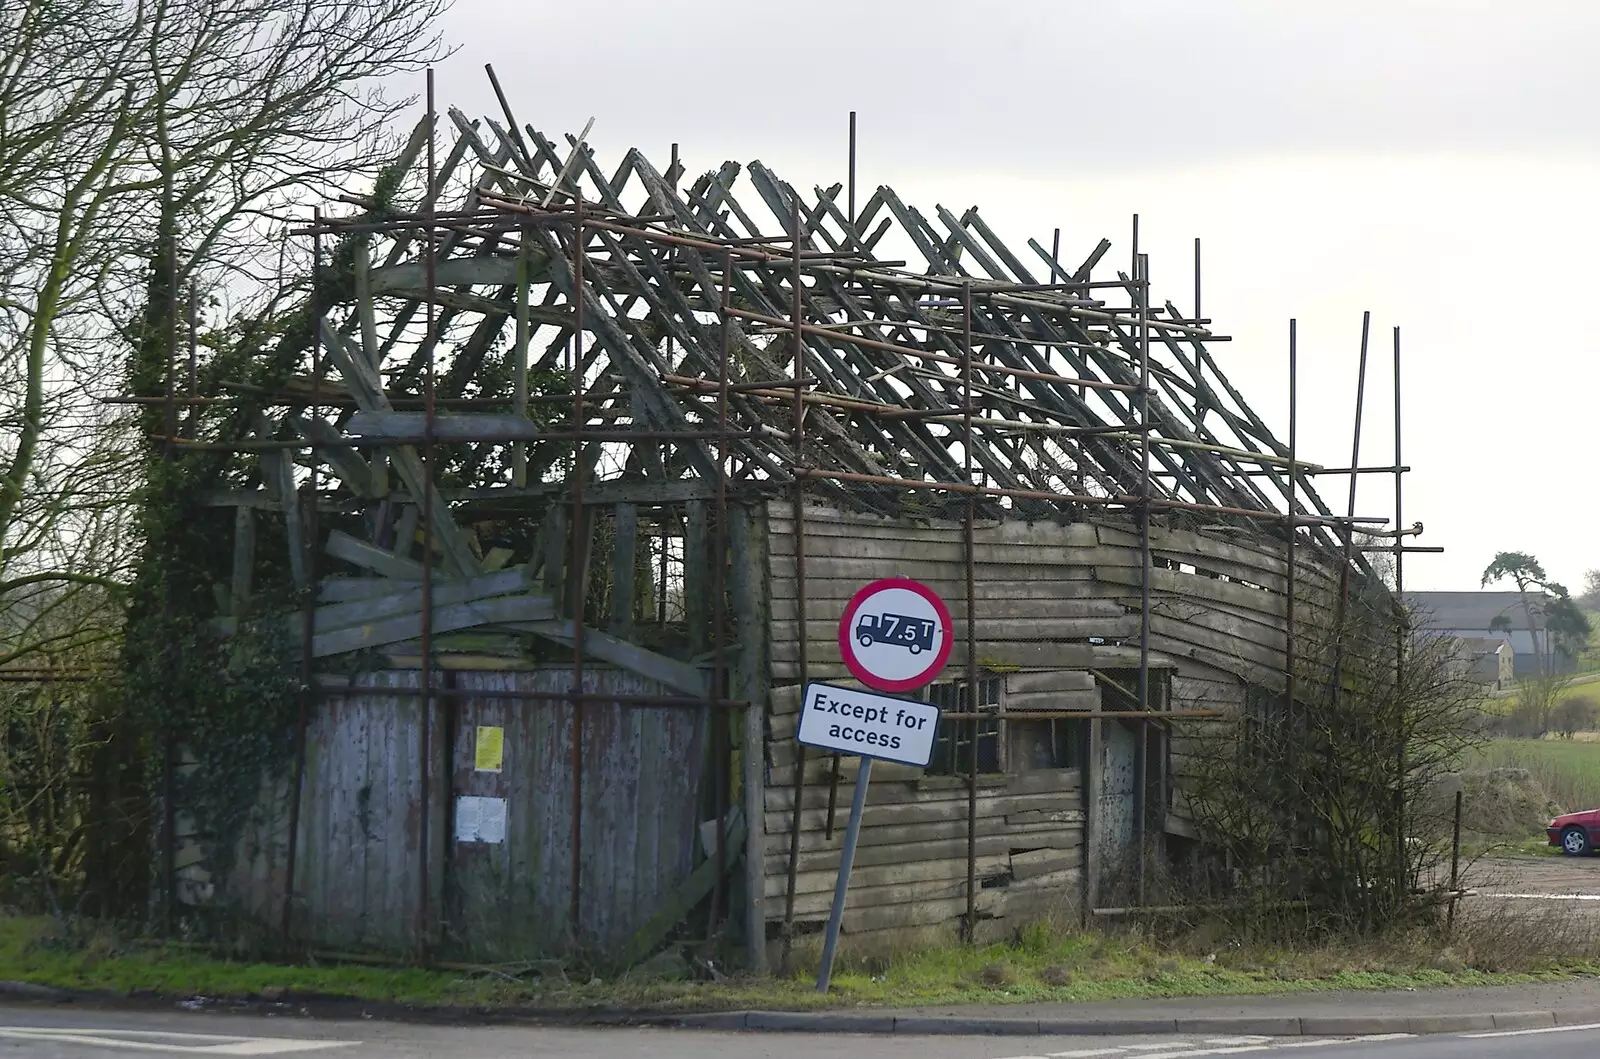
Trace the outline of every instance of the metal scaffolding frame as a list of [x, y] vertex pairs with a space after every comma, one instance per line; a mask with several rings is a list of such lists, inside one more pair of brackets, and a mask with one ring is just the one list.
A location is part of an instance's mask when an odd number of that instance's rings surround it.
[[[1195, 241], [1193, 314], [1154, 296], [1135, 217], [1129, 263], [1106, 278], [1111, 242], [1101, 239], [1076, 266], [1030, 238], [1031, 263], [1002, 242], [977, 210], [924, 214], [881, 185], [857, 208], [855, 114], [850, 114], [848, 182], [802, 193], [763, 165], [726, 163], [683, 186], [677, 144], [664, 174], [635, 149], [608, 175], [582, 135], [558, 140], [517, 122], [494, 80], [505, 123], [448, 112], [456, 138], [440, 162], [431, 72], [425, 116], [397, 163], [397, 172], [423, 167], [415, 206], [403, 210], [348, 195], [355, 212], [318, 214], [302, 231], [314, 244], [310, 370], [269, 389], [236, 380], [221, 397], [181, 386], [176, 355], [166, 397], [165, 452], [221, 451], [270, 495], [218, 490], [211, 503], [284, 513], [301, 597], [303, 678], [282, 930], [289, 938], [307, 721], [317, 699], [319, 517], [367, 513], [374, 532], [361, 546], [415, 570], [423, 718], [462, 693], [434, 685], [437, 592], [484, 572], [470, 538], [473, 512], [557, 512], [573, 528], [566, 543], [546, 535], [544, 550], [571, 571], [547, 618], [498, 617], [484, 625], [570, 645], [571, 691], [561, 694], [472, 691], [473, 695], [566, 701], [573, 717], [572, 924], [581, 922], [582, 705], [624, 697], [582, 692], [585, 661], [611, 640], [585, 624], [586, 510], [595, 503], [661, 504], [660, 569], [668, 565], [669, 503], [710, 504], [697, 526], [711, 525], [709, 673], [702, 693], [652, 697], [637, 706], [705, 709], [711, 724], [718, 867], [727, 855], [729, 710], [763, 710], [763, 702], [728, 692], [730, 501], [786, 497], [795, 503], [796, 582], [806, 599], [805, 502], [905, 518], [959, 516], [965, 531], [968, 702], [979, 684], [972, 527], [983, 518], [1080, 519], [1087, 512], [1119, 513], [1137, 526], [1141, 543], [1138, 709], [1139, 729], [1214, 713], [1153, 708], [1150, 695], [1151, 520], [1218, 526], [1287, 543], [1289, 583], [1286, 679], [1293, 699], [1296, 549], [1336, 556], [1347, 575], [1367, 569], [1356, 533], [1387, 535], [1398, 566], [1413, 530], [1400, 528], [1399, 339], [1395, 337], [1395, 452], [1392, 466], [1329, 468], [1303, 462], [1295, 441], [1295, 331], [1290, 323], [1290, 435], [1281, 442], [1229, 381], [1211, 348], [1224, 340], [1201, 314], [1200, 243]], [[1396, 528], [1354, 510], [1356, 474], [1393, 474]], [[967, 927], [974, 925], [977, 751], [969, 761]], [[436, 919], [424, 825], [417, 937], [432, 937]], [[415, 510], [421, 558], [392, 546], [396, 508]], [[1312, 483], [1320, 475], [1348, 476], [1350, 504], [1335, 514]], [[761, 768], [761, 712], [745, 724], [744, 768]], [[785, 925], [792, 928], [800, 828], [791, 828]], [[529, 378], [562, 371], [571, 395], [531, 394]], [[170, 819], [164, 842], [166, 907], [176, 903]], [[875, 256], [890, 237], [922, 259], [916, 265]], [[423, 821], [429, 818], [429, 723], [423, 722]], [[742, 177], [768, 214], [764, 220], [733, 196]], [[713, 931], [726, 913], [719, 869], [708, 920]], [[747, 924], [753, 959], [763, 963], [764, 921]], [[471, 485], [439, 485], [441, 459]], [[351, 275], [336, 288], [327, 243]], [[840, 775], [835, 758], [827, 799], [832, 820]], [[808, 669], [803, 605], [798, 669]], [[193, 432], [202, 410], [227, 412]], [[971, 724], [975, 748], [980, 713], [953, 715]], [[798, 821], [805, 750], [796, 769]], [[657, 605], [665, 622], [666, 574]]]

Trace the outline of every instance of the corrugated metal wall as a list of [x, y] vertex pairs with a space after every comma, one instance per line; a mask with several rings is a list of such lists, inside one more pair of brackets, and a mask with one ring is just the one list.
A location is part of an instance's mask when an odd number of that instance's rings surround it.
[[[428, 902], [442, 956], [511, 961], [580, 950], [604, 955], [618, 950], [694, 868], [705, 746], [702, 710], [589, 702], [582, 706], [582, 795], [579, 930], [569, 932], [572, 889], [572, 714], [566, 702], [488, 697], [436, 698], [432, 712]], [[421, 795], [420, 698], [384, 690], [418, 688], [417, 671], [384, 671], [354, 677], [351, 693], [326, 697], [310, 719], [297, 854], [294, 926], [295, 937], [313, 948], [409, 953], [416, 951], [421, 877]], [[276, 923], [283, 895], [287, 796], [276, 790], [266, 795], [258, 828], [244, 840], [226, 900], [235, 901], [266, 923]], [[459, 689], [565, 692], [571, 684], [570, 667], [526, 671], [438, 673], [438, 679]], [[455, 805], [457, 796], [505, 799], [504, 841], [456, 841]], [[583, 691], [635, 696], [667, 695], [661, 686], [629, 672], [589, 666]], [[474, 769], [477, 728], [504, 730], [499, 772]]]
[[[382, 694], [385, 688], [418, 689], [420, 673], [412, 670], [363, 674], [355, 683], [370, 692], [327, 697], [315, 711], [308, 729], [296, 876], [296, 935], [318, 946], [361, 949], [414, 950], [420, 890], [421, 798], [420, 697]], [[433, 819], [430, 891], [436, 895], [443, 784], [432, 783]], [[432, 748], [443, 748], [440, 705], [435, 703], [431, 737]]]
[[[560, 950], [569, 932], [572, 890], [573, 725], [567, 703], [487, 698], [460, 699], [452, 778], [458, 795], [506, 798], [507, 815], [505, 843], [454, 842], [448, 887], [449, 947], [480, 958], [515, 959], [524, 954]], [[699, 709], [643, 707], [590, 701], [582, 707], [582, 800], [578, 947], [605, 954], [619, 949], [693, 869], [703, 760], [703, 714]], [[569, 689], [572, 675], [566, 669], [525, 672], [455, 674], [457, 688], [558, 692]], [[651, 696], [666, 693], [658, 684], [624, 671], [585, 669], [583, 691]], [[503, 727], [503, 757], [499, 773], [474, 770], [477, 727]]]

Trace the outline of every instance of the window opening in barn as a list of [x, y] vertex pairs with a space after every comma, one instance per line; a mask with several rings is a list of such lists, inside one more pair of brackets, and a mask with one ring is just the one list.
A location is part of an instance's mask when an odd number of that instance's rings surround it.
[[[995, 714], [977, 722], [977, 765], [979, 773], [996, 773], [1002, 771], [1000, 756], [1001, 738], [1000, 710], [1003, 681], [997, 677], [984, 677], [977, 681], [977, 705], [973, 710], [967, 707], [969, 687], [965, 680], [931, 685], [927, 690], [927, 701], [939, 706], [942, 712], [977, 712]], [[930, 762], [925, 771], [927, 775], [966, 775], [972, 767], [974, 724], [970, 721], [947, 721], [941, 719]]]
[[1264, 761], [1275, 760], [1286, 752], [1291, 744], [1300, 742], [1289, 708], [1285, 692], [1272, 690], [1256, 685], [1246, 687], [1244, 708], [1241, 718], [1243, 740], [1247, 749], [1256, 759]]
[[[926, 688], [926, 699], [947, 713], [981, 712], [993, 715], [977, 722], [978, 772], [992, 774], [1081, 767], [1087, 753], [1088, 723], [1069, 717], [1008, 719], [1003, 677], [990, 675], [978, 680], [978, 702], [974, 711], [966, 708], [968, 683], [964, 680], [939, 683]], [[973, 721], [941, 721], [929, 765], [924, 772], [929, 775], [967, 775], [972, 761]]]
[[1086, 755], [1088, 734], [1088, 723], [1082, 720], [1029, 718], [1021, 720], [1007, 720], [1007, 771], [1020, 772], [1080, 767]]

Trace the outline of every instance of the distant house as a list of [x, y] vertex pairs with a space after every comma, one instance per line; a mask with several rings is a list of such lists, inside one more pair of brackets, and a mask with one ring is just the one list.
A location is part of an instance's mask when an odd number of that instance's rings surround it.
[[1451, 638], [1456, 648], [1457, 656], [1467, 679], [1499, 690], [1510, 686], [1514, 678], [1514, 654], [1510, 642], [1498, 636], [1471, 637], [1457, 636]]
[[[1513, 670], [1515, 676], [1533, 675], [1539, 671], [1538, 656], [1548, 651], [1542, 610], [1546, 597], [1540, 592], [1530, 592], [1526, 611], [1521, 596], [1517, 591], [1443, 591], [1405, 593], [1406, 602], [1414, 609], [1429, 632], [1469, 640], [1494, 639], [1508, 643], [1514, 655]], [[1572, 672], [1576, 667], [1576, 658], [1555, 648], [1552, 668], [1559, 673]], [[1532, 612], [1532, 625], [1530, 629], [1528, 610]]]

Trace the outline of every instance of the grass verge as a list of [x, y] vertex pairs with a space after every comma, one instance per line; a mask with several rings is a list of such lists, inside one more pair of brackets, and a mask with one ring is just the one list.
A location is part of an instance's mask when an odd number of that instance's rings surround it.
[[571, 1012], [617, 1009], [662, 1013], [693, 1010], [774, 1009], [933, 1004], [1091, 1001], [1124, 998], [1208, 996], [1505, 984], [1600, 972], [1600, 949], [1587, 944], [1562, 955], [1543, 945], [1508, 946], [1492, 937], [1463, 932], [1446, 945], [1429, 932], [1376, 942], [1326, 944], [1297, 950], [1205, 941], [1201, 934], [1160, 944], [1137, 929], [1113, 934], [1063, 932], [1036, 925], [1009, 942], [977, 947], [955, 947], [842, 961], [832, 996], [819, 997], [806, 973], [789, 978], [731, 978], [716, 982], [660, 981], [630, 975], [606, 982], [516, 978], [496, 969], [446, 971], [310, 962], [291, 964], [241, 962], [204, 955], [189, 947], [119, 938], [103, 927], [69, 938], [48, 918], [0, 916], [0, 979], [123, 995], [201, 996], [220, 999], [344, 997], [379, 1003], [433, 1007], [516, 1008]]

